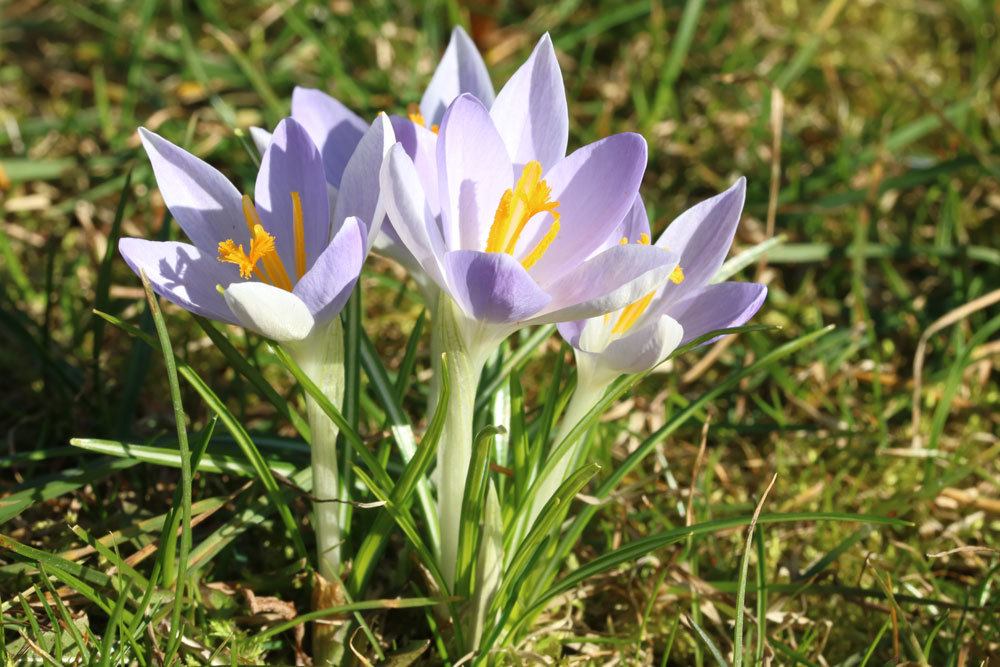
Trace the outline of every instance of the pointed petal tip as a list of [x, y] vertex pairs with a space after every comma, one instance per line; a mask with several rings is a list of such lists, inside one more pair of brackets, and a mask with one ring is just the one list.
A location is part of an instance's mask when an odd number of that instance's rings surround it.
[[745, 176], [741, 175], [728, 189], [729, 191], [745, 193], [747, 185], [747, 180]]
[[308, 140], [312, 143], [307, 132], [301, 123], [291, 116], [288, 116], [281, 119], [277, 125], [273, 134], [274, 137], [296, 135], [295, 139], [304, 139]]
[[463, 92], [454, 99], [452, 106], [461, 101], [463, 103], [473, 103], [481, 107], [485, 108], [483, 102], [476, 96], [470, 92]]
[[159, 152], [159, 147], [171, 143], [155, 132], [152, 131], [141, 125], [138, 129], [138, 133], [142, 144], [147, 153], [148, 153], [152, 150]]

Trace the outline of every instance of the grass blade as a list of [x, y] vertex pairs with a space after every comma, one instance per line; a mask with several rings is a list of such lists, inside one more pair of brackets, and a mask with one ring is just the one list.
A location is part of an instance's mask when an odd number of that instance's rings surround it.
[[147, 300], [154, 322], [166, 369], [171, 400], [173, 407], [181, 464], [181, 537], [179, 559], [177, 593], [173, 608], [170, 639], [167, 646], [165, 663], [169, 664], [179, 647], [181, 634], [180, 621], [183, 604], [187, 565], [191, 547], [192, 470], [187, 435], [186, 418], [181, 398], [178, 376], [173, 350], [168, 331], [159, 307], [158, 298], [153, 292], [147, 277], [142, 272], [141, 277]]
[[455, 576], [455, 594], [461, 598], [467, 598], [471, 595], [474, 575], [478, 558], [480, 538], [480, 526], [489, 478], [488, 474], [494, 437], [502, 433], [502, 429], [495, 427], [486, 427], [477, 435], [470, 460], [462, 502]]
[[[178, 372], [196, 391], [222, 422], [246, 457], [278, 512], [283, 524], [291, 537], [297, 554], [301, 557], [306, 557], [306, 551], [298, 523], [294, 518], [277, 482], [255, 444], [240, 422], [228, 409], [220, 398], [197, 373], [186, 364], [182, 363], [177, 365]], [[156, 343], [152, 337], [140, 329], [106, 313], [95, 311], [95, 313], [151, 347], [155, 347]], [[313, 392], [320, 393], [313, 383]]]
[[[450, 397], [451, 385], [446, 366], [441, 364], [441, 397], [429, 427], [420, 446], [407, 464], [402, 474], [389, 495], [388, 500], [396, 506], [407, 508], [415, 488], [419, 493], [419, 485], [436, 459], [436, 452], [443, 429]], [[357, 597], [363, 592], [388, 539], [393, 520], [392, 512], [387, 509], [379, 515], [356, 554], [354, 565], [348, 580], [348, 589]], [[429, 531], [436, 531], [436, 527], [429, 527]]]
[[211, 321], [199, 316], [195, 316], [195, 320], [201, 328], [225, 357], [231, 367], [245, 377], [278, 412], [287, 419], [306, 442], [311, 442], [311, 433], [307, 422], [298, 411], [286, 400], [277, 393], [271, 385], [255, 367], [248, 362], [245, 355], [240, 353], [233, 345], [225, 334]]
[[[762, 508], [767, 497], [777, 478], [776, 473], [762, 495], [756, 507], [748, 528], [746, 541], [740, 567], [735, 616], [734, 645], [734, 658], [733, 663], [734, 667], [741, 667], [743, 663], [743, 632], [746, 585], [749, 569], [750, 554], [752, 550], [754, 531]], [[763, 633], [764, 628], [762, 624], [758, 629], [758, 634]], [[760, 619], [761, 624], [765, 619]]]

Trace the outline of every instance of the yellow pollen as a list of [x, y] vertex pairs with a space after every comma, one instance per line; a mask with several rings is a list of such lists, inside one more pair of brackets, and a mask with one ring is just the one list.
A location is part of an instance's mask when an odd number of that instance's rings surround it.
[[249, 255], [245, 252], [242, 244], [238, 245], [231, 239], [218, 243], [218, 258], [220, 262], [232, 263], [238, 266], [242, 278], [246, 279], [250, 278], [254, 271], [258, 261], [275, 252], [274, 237], [266, 232], [260, 224], [253, 226]]
[[[408, 107], [408, 117], [411, 122], [422, 127], [427, 127], [425, 118], [419, 110], [419, 107], [415, 104], [411, 103]], [[432, 124], [429, 129], [435, 134], [437, 134], [439, 130], [439, 126], [436, 124]]]
[[680, 284], [684, 281], [685, 277], [684, 273], [681, 267], [678, 264], [673, 270], [669, 277], [669, 280], [676, 285]]
[[293, 226], [296, 268], [297, 279], [301, 279], [306, 271], [306, 257], [304, 233], [304, 219], [300, 194], [294, 191], [290, 193], [292, 201]]
[[249, 255], [244, 252], [243, 247], [231, 239], [218, 243], [219, 262], [233, 263], [240, 267], [240, 276], [247, 280], [252, 275], [256, 275], [261, 281], [288, 291], [292, 291], [292, 284], [274, 245], [274, 237], [266, 232], [252, 200], [248, 195], [244, 195], [242, 201], [243, 211], [251, 241]]
[[542, 168], [538, 161], [532, 161], [526, 164], [514, 188], [505, 191], [498, 205], [486, 244], [486, 252], [505, 253], [513, 256], [516, 246], [527, 224], [533, 216], [542, 213], [550, 213], [553, 218], [553, 223], [543, 237], [521, 262], [526, 269], [534, 265], [545, 253], [559, 231], [560, 214], [556, 211], [560, 202], [551, 200], [551, 190], [546, 181], [541, 178]]
[[[640, 238], [636, 243], [643, 245], [650, 245], [650, 237], [648, 233], [644, 232], [640, 234]], [[629, 242], [627, 236], [623, 236], [618, 243], [621, 245], [627, 245]]]

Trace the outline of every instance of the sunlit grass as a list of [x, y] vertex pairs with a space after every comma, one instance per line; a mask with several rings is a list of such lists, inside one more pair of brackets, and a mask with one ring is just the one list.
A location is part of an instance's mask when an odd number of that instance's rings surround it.
[[[877, 664], [904, 659], [937, 665], [976, 664], [998, 649], [997, 562], [1000, 483], [996, 303], [958, 317], [927, 340], [917, 434], [912, 431], [914, 359], [919, 338], [934, 322], [1000, 286], [998, 155], [996, 15], [989, 2], [861, 3], [842, 2], [561, 2], [539, 8], [506, 5], [472, 14], [456, 3], [411, 4], [152, 2], [119, 5], [11, 0], [4, 5], [0, 34], [10, 56], [0, 64], [0, 354], [0, 419], [5, 441], [0, 507], [0, 596], [6, 653], [12, 660], [73, 658], [117, 664], [124, 655], [147, 665], [173, 645], [192, 662], [293, 663], [312, 620], [307, 562], [312, 536], [303, 399], [284, 358], [258, 337], [206, 324], [164, 303], [192, 453], [182, 456], [156, 327], [140, 286], [114, 251], [119, 235], [177, 238], [134, 134], [140, 124], [156, 130], [249, 184], [255, 169], [250, 145], [234, 130], [279, 120], [295, 84], [327, 89], [361, 112], [400, 111], [419, 98], [454, 20], [470, 25], [498, 84], [507, 78], [543, 30], [551, 31], [567, 79], [573, 147], [616, 131], [641, 129], [651, 148], [643, 193], [657, 231], [686, 206], [746, 174], [750, 190], [736, 251], [781, 233], [786, 241], [741, 269], [736, 278], [763, 280], [771, 289], [757, 329], [681, 357], [614, 405], [588, 434], [601, 469], [574, 504], [566, 569], [544, 573], [546, 600], [510, 615], [525, 618], [515, 651], [594, 663], [708, 664], [733, 658], [738, 591], [745, 588], [743, 662], [769, 655], [775, 664]], [[420, 549], [413, 536], [388, 527], [378, 496], [405, 472], [397, 449], [428, 442], [421, 416], [429, 364], [419, 298], [399, 267], [378, 260], [367, 267], [354, 337], [353, 403], [343, 409], [346, 446], [369, 504], [354, 509], [351, 553], [366, 543], [384, 558], [346, 583], [367, 595], [326, 612], [354, 624], [353, 644], [364, 657], [414, 653], [433, 664], [448, 650]], [[483, 378], [484, 397], [503, 390], [526, 407], [526, 437], [539, 438], [564, 403], [573, 372], [556, 339], [528, 331], [505, 346], [507, 362]], [[193, 471], [190, 554], [182, 568], [166, 545], [186, 505], [178, 469], [186, 457]], [[746, 522], [774, 474], [748, 561]], [[899, 519], [890, 524], [827, 521], [843, 513]], [[186, 569], [188, 586], [179, 606], [170, 583]], [[494, 402], [483, 399], [478, 421], [491, 424]], [[419, 484], [407, 511], [423, 517]], [[776, 363], [759, 363], [784, 345], [789, 353]]]

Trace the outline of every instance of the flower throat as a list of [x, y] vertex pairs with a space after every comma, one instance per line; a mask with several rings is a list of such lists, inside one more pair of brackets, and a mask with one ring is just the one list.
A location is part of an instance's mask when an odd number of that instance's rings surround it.
[[[266, 231], [252, 199], [247, 195], [243, 195], [242, 208], [250, 236], [250, 249], [248, 255], [242, 244], [236, 244], [232, 238], [218, 243], [218, 261], [235, 264], [239, 269], [241, 277], [245, 279], [255, 276], [261, 281], [288, 291], [292, 291], [293, 284], [275, 247], [275, 237]], [[304, 232], [304, 218], [300, 194], [291, 191], [295, 260], [296, 281], [306, 273], [306, 258]]]
[[525, 166], [514, 188], [506, 190], [502, 196], [489, 232], [485, 252], [513, 254], [520, 237], [531, 218], [540, 213], [550, 213], [553, 218], [552, 224], [546, 233], [536, 245], [521, 261], [525, 269], [530, 269], [544, 254], [558, 233], [560, 226], [560, 215], [556, 210], [560, 203], [551, 199], [551, 189], [545, 180], [541, 178], [542, 168], [538, 161], [530, 161]]

